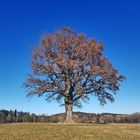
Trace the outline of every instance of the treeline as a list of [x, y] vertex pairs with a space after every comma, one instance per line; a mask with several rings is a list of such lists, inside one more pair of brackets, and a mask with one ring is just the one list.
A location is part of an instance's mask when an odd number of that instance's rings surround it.
[[[118, 114], [106, 113], [98, 114], [92, 113], [74, 112], [73, 115], [73, 120], [78, 123], [140, 123], [140, 113], [128, 114]], [[14, 110], [9, 110], [11, 111], [5, 110], [0, 110], [0, 123], [10, 123], [27, 122], [64, 122], [65, 120], [65, 113], [56, 114], [48, 116], [49, 115], [41, 114], [43, 115], [30, 114], [29, 112], [25, 112]]]
[[41, 115], [31, 114], [28, 112], [18, 111], [16, 110], [12, 111], [14, 110], [7, 111], [9, 110], [0, 110], [0, 123], [9, 123], [24, 122], [48, 122], [48, 116], [44, 115]]

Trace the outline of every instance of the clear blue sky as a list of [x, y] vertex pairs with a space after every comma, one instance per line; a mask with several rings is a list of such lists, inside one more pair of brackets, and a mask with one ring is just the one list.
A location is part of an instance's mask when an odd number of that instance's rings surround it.
[[92, 98], [88, 104], [84, 104], [84, 107], [79, 111], [100, 113], [104, 112], [125, 113], [140, 112], [140, 4], [138, 0], [125, 1], [121, 0], [95, 0], [73, 0], [65, 1], [59, 0], [29, 1], [21, 0], [20, 2], [13, 0], [14, 1], [1, 0], [0, 3], [0, 109], [16, 109], [20, 111], [30, 111], [38, 114], [40, 113], [51, 114], [60, 112], [64, 112], [64, 108], [59, 106], [56, 102], [48, 103], [43, 98], [33, 97], [29, 100], [26, 96], [25, 90], [21, 87], [23, 82], [26, 80], [27, 74], [31, 72], [30, 64], [31, 62], [31, 46], [38, 44], [42, 33], [46, 31], [55, 31], [59, 26], [66, 25], [74, 29], [79, 32], [83, 32], [90, 37], [93, 37], [104, 42], [105, 48], [105, 54], [117, 69], [119, 69], [120, 73], [126, 75], [127, 81], [123, 83], [118, 94], [115, 98], [115, 102], [113, 104], [109, 103], [103, 107], [101, 107], [96, 99]]

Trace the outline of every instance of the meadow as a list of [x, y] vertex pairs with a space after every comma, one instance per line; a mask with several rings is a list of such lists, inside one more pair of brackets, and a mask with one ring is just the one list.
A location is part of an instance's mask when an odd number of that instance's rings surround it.
[[140, 124], [80, 124], [73, 124], [55, 123], [15, 123], [11, 124], [0, 124], [0, 140], [140, 140]]

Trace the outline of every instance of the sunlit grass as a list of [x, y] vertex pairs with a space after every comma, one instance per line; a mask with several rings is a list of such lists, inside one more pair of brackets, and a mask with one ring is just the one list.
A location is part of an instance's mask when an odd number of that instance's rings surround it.
[[55, 123], [57, 124], [47, 123], [21, 123], [16, 124], [0, 124], [0, 140], [140, 140], [140, 124], [104, 124], [106, 125], [100, 124], [63, 124]]

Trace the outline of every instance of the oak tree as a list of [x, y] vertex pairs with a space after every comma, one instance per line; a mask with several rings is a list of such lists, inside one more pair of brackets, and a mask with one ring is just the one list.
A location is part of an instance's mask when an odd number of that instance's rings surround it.
[[53, 33], [42, 35], [41, 42], [38, 46], [33, 49], [32, 58], [32, 73], [28, 76], [27, 80], [24, 84], [24, 87], [28, 89], [28, 93], [27, 96], [37, 95], [38, 96], [45, 96], [46, 100], [50, 101], [50, 100], [54, 99], [60, 103], [65, 105], [66, 117], [66, 122], [72, 122], [72, 114], [73, 106], [82, 107], [82, 101], [86, 101], [90, 99], [91, 95], [93, 95], [97, 97], [101, 105], [106, 104], [107, 100], [113, 102], [114, 100], [113, 94], [116, 94], [119, 89], [120, 82], [124, 80], [124, 76], [119, 74], [117, 69], [115, 69], [109, 61], [103, 54], [104, 47], [102, 42], [99, 42], [92, 38], [88, 37], [82, 33], [78, 33], [71, 29], [67, 27], [62, 27], [57, 31]]

